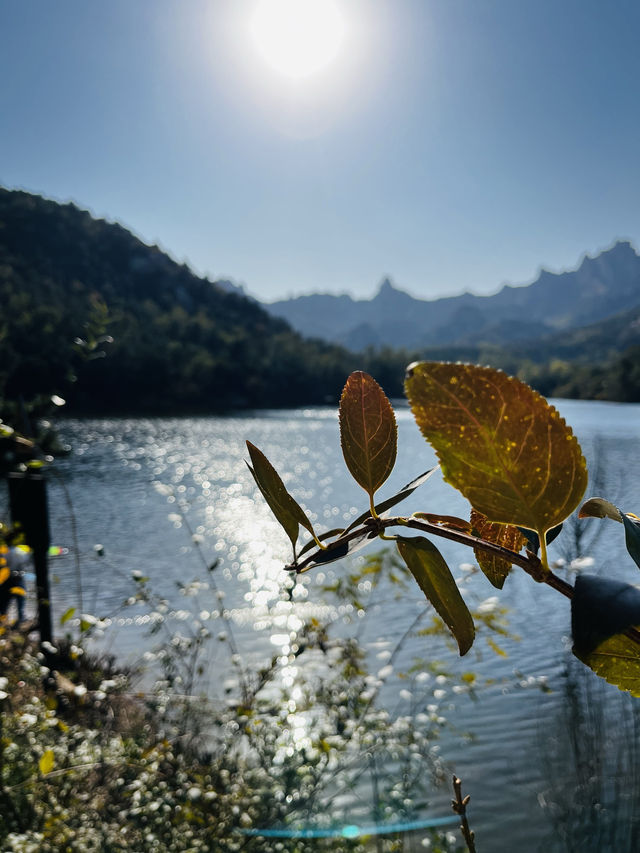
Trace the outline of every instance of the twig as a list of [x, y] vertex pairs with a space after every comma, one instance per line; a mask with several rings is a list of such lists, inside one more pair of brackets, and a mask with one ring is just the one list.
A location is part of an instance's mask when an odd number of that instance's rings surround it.
[[[546, 584], [571, 600], [574, 595], [574, 587], [545, 567], [537, 556], [527, 549], [526, 554], [517, 553], [501, 546], [472, 535], [423, 520], [411, 517], [373, 518], [369, 517], [362, 526], [350, 531], [330, 544], [323, 552], [326, 558], [333, 548], [366, 536], [368, 531], [370, 537], [376, 529], [379, 534], [390, 527], [397, 526], [406, 527], [443, 538], [479, 550], [508, 561], [510, 564], [519, 566], [536, 581]], [[312, 552], [303, 562], [284, 567], [288, 570], [301, 573], [321, 564], [322, 560], [316, 564], [317, 552]], [[634, 628], [628, 628], [622, 633], [640, 646], [640, 632]]]
[[462, 792], [462, 784], [460, 779], [454, 775], [452, 781], [455, 798], [452, 802], [452, 810], [461, 817], [460, 830], [469, 853], [477, 853], [474, 841], [474, 833], [469, 826], [466, 815], [466, 808], [470, 800], [470, 796], [466, 795], [463, 799]]

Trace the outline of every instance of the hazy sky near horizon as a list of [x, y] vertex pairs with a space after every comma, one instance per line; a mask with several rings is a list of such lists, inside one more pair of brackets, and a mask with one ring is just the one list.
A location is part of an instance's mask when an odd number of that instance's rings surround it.
[[622, 237], [640, 245], [640, 2], [631, 0], [337, 0], [343, 35], [326, 67], [306, 77], [288, 78], [264, 59], [250, 30], [259, 0], [110, 0], [104, 3], [75, 0], [0, 0], [0, 184], [76, 204], [125, 227], [211, 278], [230, 278], [264, 301], [315, 291], [371, 296], [384, 276], [420, 298], [497, 290], [502, 283], [529, 283], [541, 266], [554, 270], [575, 268], [584, 252], [595, 253]]

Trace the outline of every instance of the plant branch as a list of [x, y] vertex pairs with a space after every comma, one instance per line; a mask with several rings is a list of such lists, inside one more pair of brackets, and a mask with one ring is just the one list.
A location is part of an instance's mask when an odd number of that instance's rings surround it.
[[[323, 552], [324, 558], [317, 562], [318, 552], [313, 552], [300, 563], [284, 567], [299, 574], [327, 561], [332, 549], [343, 547], [356, 540], [365, 538], [372, 538], [375, 533], [379, 535], [389, 528], [396, 526], [408, 527], [425, 533], [443, 538], [487, 553], [505, 560], [521, 568], [537, 582], [546, 584], [569, 599], [574, 597], [574, 587], [545, 567], [540, 559], [532, 552], [527, 550], [525, 554], [518, 553], [473, 535], [413, 517], [403, 517], [377, 518], [369, 517], [364, 521], [362, 526], [352, 530], [330, 543]], [[622, 633], [640, 646], [640, 632], [634, 628], [629, 628]], [[341, 551], [340, 557], [347, 555]]]
[[453, 786], [455, 798], [452, 802], [452, 810], [461, 817], [460, 830], [466, 845], [469, 853], [477, 853], [474, 841], [474, 833], [470, 829], [466, 815], [466, 808], [470, 800], [470, 795], [462, 796], [462, 784], [460, 779], [454, 775], [453, 778]]

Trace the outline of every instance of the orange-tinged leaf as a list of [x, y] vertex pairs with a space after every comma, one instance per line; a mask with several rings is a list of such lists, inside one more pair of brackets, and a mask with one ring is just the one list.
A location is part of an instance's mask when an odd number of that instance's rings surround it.
[[26, 592], [24, 588], [16, 586], [17, 587], [11, 587], [9, 591], [12, 595], [17, 595], [22, 597], [26, 597]]
[[419, 428], [438, 454], [445, 480], [459, 490], [476, 509], [492, 521], [523, 527], [537, 532], [540, 536], [563, 521], [578, 505], [587, 485], [587, 468], [577, 440], [556, 409], [524, 383], [495, 369], [470, 365], [423, 361], [408, 368], [406, 392]]
[[293, 497], [289, 494], [280, 477], [265, 455], [249, 441], [246, 441], [247, 446], [253, 466], [248, 466], [259, 488], [271, 510], [291, 541], [294, 551], [299, 532], [299, 525], [301, 525], [315, 537], [312, 525], [305, 513]]
[[473, 619], [463, 599], [447, 564], [435, 545], [424, 537], [405, 537], [397, 536], [398, 551], [428, 600], [453, 634], [459, 646], [460, 655], [466, 654], [473, 644], [475, 633]]
[[[490, 522], [483, 514], [472, 508], [471, 513], [471, 524], [479, 537], [487, 541], [501, 546], [517, 553], [526, 545], [526, 539], [517, 527]], [[502, 589], [512, 565], [508, 560], [488, 553], [479, 549], [473, 549], [478, 564], [485, 575], [495, 588]]]
[[4, 584], [9, 578], [11, 574], [9, 567], [2, 567], [0, 570], [0, 585]]
[[339, 412], [341, 443], [346, 465], [357, 483], [373, 498], [374, 493], [387, 479], [395, 464], [397, 448], [397, 427], [394, 413], [389, 401], [381, 388], [373, 378], [360, 370], [349, 375], [341, 396]]

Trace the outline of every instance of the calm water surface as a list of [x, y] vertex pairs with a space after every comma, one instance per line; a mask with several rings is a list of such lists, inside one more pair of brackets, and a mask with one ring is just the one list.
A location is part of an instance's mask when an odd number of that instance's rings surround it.
[[[104, 640], [123, 657], [137, 658], [151, 643], [132, 611], [120, 612], [121, 603], [133, 593], [132, 570], [150, 577], [154, 588], [183, 608], [175, 583], [203, 576], [201, 554], [209, 562], [220, 559], [215, 575], [232, 615], [242, 653], [257, 660], [271, 654], [302, 615], [320, 604], [319, 586], [334, 572], [346, 571], [344, 563], [307, 574], [293, 606], [279, 613], [285, 564], [291, 559], [288, 542], [257, 492], [244, 462], [246, 438], [261, 448], [278, 469], [287, 485], [320, 530], [344, 525], [366, 506], [366, 495], [348, 476], [340, 453], [336, 410], [323, 408], [288, 411], [269, 411], [235, 417], [175, 419], [117, 419], [62, 422], [62, 435], [75, 448], [72, 456], [56, 464], [58, 475], [50, 482], [52, 533], [55, 543], [69, 547], [71, 554], [53, 562], [55, 617], [79, 602], [74, 555], [80, 555], [83, 609], [115, 620]], [[444, 656], [452, 671], [474, 670], [480, 679], [494, 682], [480, 689], [477, 697], [446, 695], [442, 708], [461, 734], [449, 734], [440, 749], [473, 797], [471, 817], [482, 853], [548, 850], [550, 826], [538, 802], [546, 783], [540, 745], [556, 717], [568, 655], [569, 608], [562, 597], [514, 572], [499, 599], [510, 608], [510, 630], [521, 639], [500, 641], [506, 656], [497, 656], [482, 639], [462, 663], [428, 638], [415, 638], [403, 651], [397, 668], [408, 668], [416, 657]], [[558, 408], [577, 434], [592, 470], [607, 464], [599, 490], [627, 510], [640, 509], [640, 406], [559, 400]], [[390, 596], [373, 606], [374, 618], [359, 626], [356, 618], [340, 630], [359, 632], [371, 650], [372, 660], [384, 658], [423, 605], [418, 591], [398, 602]], [[407, 408], [398, 410], [399, 448], [397, 468], [379, 496], [383, 498], [435, 464], [434, 454], [421, 437]], [[596, 561], [590, 570], [634, 582], [634, 568], [624, 554], [620, 532], [613, 523], [592, 521], [607, 527], [589, 553]], [[404, 513], [420, 510], [467, 516], [468, 504], [436, 475], [401, 507]], [[479, 603], [496, 592], [480, 574], [464, 582], [470, 596]], [[439, 545], [452, 568], [474, 559], [469, 550], [441, 541]], [[219, 685], [223, 657], [213, 648], [205, 684]], [[447, 813], [449, 793], [434, 797], [435, 811]], [[547, 677], [552, 693], [529, 686], [540, 676]], [[389, 701], [397, 701], [398, 684], [389, 679]], [[606, 701], [618, 702], [617, 691], [605, 691]], [[471, 744], [462, 737], [465, 731], [474, 735]], [[560, 556], [559, 546], [552, 546], [552, 558]], [[75, 539], [69, 500], [75, 520]], [[102, 544], [103, 556], [93, 546]]]

